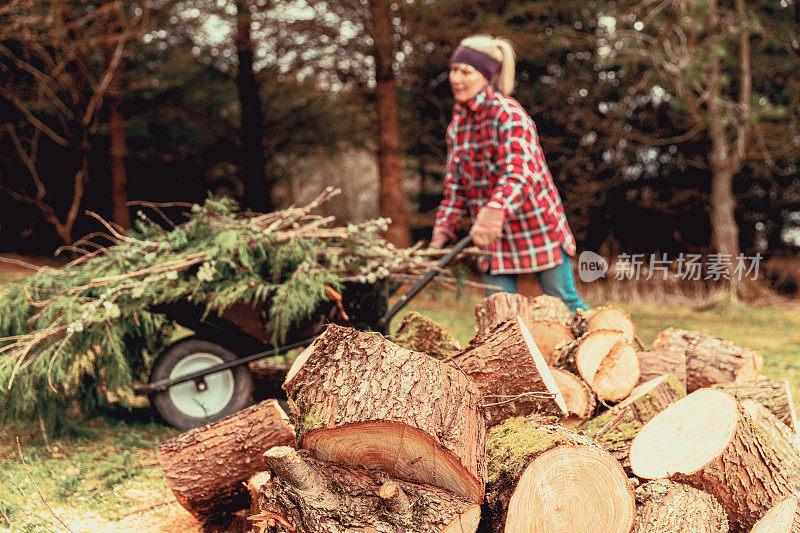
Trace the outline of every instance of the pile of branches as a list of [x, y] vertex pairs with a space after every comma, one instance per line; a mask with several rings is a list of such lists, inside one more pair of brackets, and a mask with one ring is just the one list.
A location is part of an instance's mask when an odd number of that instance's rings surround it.
[[[210, 198], [203, 204], [179, 204], [187, 209], [186, 221], [177, 225], [166, 216], [159, 205], [147, 204], [154, 214], [139, 213], [134, 229], [126, 233], [97, 217], [107, 231], [87, 235], [70, 248], [80, 256], [61, 269], [43, 268], [0, 294], [0, 421], [46, 412], [49, 419], [59, 420], [70, 405], [78, 405], [87, 413], [95, 410], [112, 397], [129, 406], [135, 381], [145, 379], [155, 357], [169, 341], [175, 325], [165, 316], [150, 311], [153, 306], [185, 300], [204, 307], [206, 313], [222, 311], [236, 302], [266, 307], [274, 340], [280, 341], [293, 323], [308, 317], [328, 296], [330, 289], [339, 291], [344, 282], [376, 283], [385, 280], [411, 283], [433, 267], [436, 254], [419, 248], [397, 249], [379, 235], [386, 230], [387, 220], [380, 219], [341, 227], [333, 225], [333, 217], [314, 216], [313, 210], [339, 191], [330, 188], [308, 205], [265, 214], [238, 212], [238, 206], [228, 198]], [[437, 278], [447, 283], [458, 283], [455, 277], [448, 272]]]

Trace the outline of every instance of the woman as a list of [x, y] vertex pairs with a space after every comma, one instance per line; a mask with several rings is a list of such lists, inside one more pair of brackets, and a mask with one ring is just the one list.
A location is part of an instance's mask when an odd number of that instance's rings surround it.
[[576, 244], [567, 222], [560, 198], [544, 159], [534, 123], [519, 103], [509, 96], [513, 89], [515, 65], [513, 48], [508, 41], [477, 34], [463, 40], [451, 56], [449, 80], [456, 100], [452, 119], [447, 131], [448, 154], [444, 198], [439, 208], [430, 246], [440, 248], [454, 239], [462, 217], [468, 210], [474, 221], [470, 234], [477, 245], [494, 253], [478, 262], [486, 283], [502, 287], [505, 292], [517, 293], [517, 279], [520, 274], [536, 273], [544, 293], [560, 298], [573, 311], [589, 308], [577, 294], [569, 259], [575, 254]]

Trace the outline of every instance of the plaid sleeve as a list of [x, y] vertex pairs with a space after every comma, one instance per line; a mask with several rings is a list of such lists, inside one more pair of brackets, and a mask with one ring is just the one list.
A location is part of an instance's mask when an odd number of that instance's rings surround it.
[[457, 173], [453, 160], [452, 152], [448, 151], [446, 170], [444, 181], [444, 198], [440, 204], [436, 219], [435, 225], [443, 227], [454, 234], [460, 227], [460, 222], [466, 210], [466, 197], [464, 193], [460, 177]]
[[499, 136], [497, 160], [501, 168], [501, 175], [497, 182], [488, 205], [499, 208], [505, 208], [507, 215], [517, 211], [528, 194], [526, 189], [535, 182], [544, 180], [541, 162], [541, 154], [532, 124], [525, 120], [524, 116], [514, 113], [501, 118], [498, 130]]

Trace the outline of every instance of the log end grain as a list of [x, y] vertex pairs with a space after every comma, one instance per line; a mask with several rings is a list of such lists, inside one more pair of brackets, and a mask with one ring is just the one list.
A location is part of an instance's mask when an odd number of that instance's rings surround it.
[[800, 529], [800, 508], [798, 496], [794, 495], [786, 498], [771, 508], [754, 526], [750, 533], [797, 533]]
[[545, 358], [548, 364], [553, 364], [553, 352], [556, 347], [575, 340], [574, 336], [569, 328], [563, 324], [550, 321], [534, 321], [528, 324], [529, 331], [536, 344]]

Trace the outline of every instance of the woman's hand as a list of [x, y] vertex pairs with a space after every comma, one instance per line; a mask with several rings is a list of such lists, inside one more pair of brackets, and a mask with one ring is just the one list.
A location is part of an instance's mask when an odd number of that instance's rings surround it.
[[448, 230], [441, 226], [434, 226], [431, 238], [428, 247], [435, 249], [440, 249], [444, 247], [450, 241], [455, 239], [456, 235], [452, 232]]
[[479, 211], [476, 220], [471, 229], [470, 233], [475, 244], [481, 248], [487, 248], [502, 236], [502, 229], [505, 216], [503, 209], [484, 206]]

